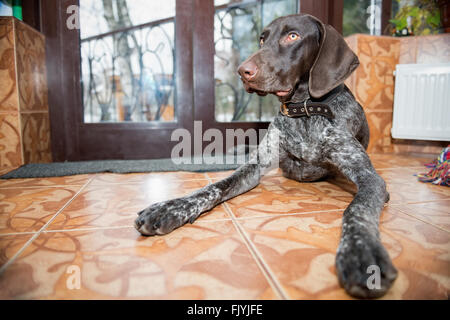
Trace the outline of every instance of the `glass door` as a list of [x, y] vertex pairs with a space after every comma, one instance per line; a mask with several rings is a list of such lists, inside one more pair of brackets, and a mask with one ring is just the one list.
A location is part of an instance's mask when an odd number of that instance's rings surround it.
[[276, 18], [298, 12], [298, 0], [271, 0], [249, 1], [215, 0], [214, 29], [214, 44], [215, 48], [214, 61], [215, 99], [215, 120], [219, 122], [254, 121], [271, 121], [278, 111], [279, 102], [275, 96], [270, 95], [263, 97], [247, 93], [244, 89], [236, 71], [239, 65], [249, 56], [259, 49], [259, 37], [263, 28]]
[[[47, 0], [41, 2], [42, 31], [46, 36], [50, 111], [52, 127], [52, 146], [55, 160], [134, 159], [169, 158], [179, 141], [173, 141], [172, 136], [176, 129], [186, 129], [194, 139], [198, 128], [202, 147], [208, 144], [201, 135], [209, 129], [215, 129], [225, 136], [227, 129], [265, 129], [278, 110], [278, 101], [270, 97], [262, 97], [245, 93], [236, 71], [238, 65], [257, 49], [259, 34], [265, 25], [277, 17], [298, 12], [299, 0], [177, 0], [156, 1], [140, 0]], [[78, 29], [67, 28], [66, 22], [70, 17], [70, 8], [77, 8], [80, 20]]]
[[[47, 59], [52, 129], [52, 143], [55, 160], [136, 159], [169, 158], [173, 148], [178, 142], [171, 139], [173, 132], [180, 128], [193, 131], [193, 83], [192, 48], [193, 0], [169, 0], [163, 1], [131, 0], [49, 0], [42, 2], [42, 24], [47, 43]], [[72, 15], [79, 15], [78, 27], [70, 27]]]
[[84, 123], [147, 122], [170, 122], [176, 120], [176, 103], [175, 61], [176, 57], [175, 34], [175, 22], [176, 0], [168, 0], [162, 3], [145, 0], [104, 0], [100, 1], [80, 0], [81, 79], [83, 92]]

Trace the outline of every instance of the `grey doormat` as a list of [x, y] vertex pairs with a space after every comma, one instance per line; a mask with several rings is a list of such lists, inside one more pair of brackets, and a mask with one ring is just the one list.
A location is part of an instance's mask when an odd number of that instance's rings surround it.
[[92, 161], [66, 162], [39, 164], [27, 164], [0, 177], [2, 179], [33, 178], [53, 177], [107, 172], [114, 173], [134, 173], [157, 172], [179, 171], [204, 172], [232, 170], [238, 168], [240, 164], [227, 164], [223, 160], [224, 164], [195, 164], [195, 160], [191, 161], [192, 164], [176, 164], [170, 159], [156, 159], [152, 160], [106, 160]]

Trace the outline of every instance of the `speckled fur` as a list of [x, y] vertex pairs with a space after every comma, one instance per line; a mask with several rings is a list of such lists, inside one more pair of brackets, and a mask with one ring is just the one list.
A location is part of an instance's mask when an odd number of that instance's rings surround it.
[[[347, 87], [328, 104], [335, 116], [334, 121], [321, 116], [289, 118], [279, 113], [269, 127], [268, 132], [256, 151], [251, 156], [251, 161], [238, 169], [230, 176], [218, 182], [209, 185], [188, 196], [155, 204], [141, 211], [136, 221], [136, 229], [144, 235], [166, 234], [188, 222], [193, 223], [200, 214], [227, 200], [254, 188], [268, 169], [275, 150], [279, 148], [278, 161], [284, 175], [288, 178], [300, 181], [314, 181], [340, 172], [357, 186], [358, 190], [353, 200], [343, 214], [342, 233], [336, 257], [336, 266], [339, 282], [351, 296], [363, 298], [381, 297], [389, 288], [397, 276], [397, 272], [379, 238], [378, 221], [385, 202], [389, 200], [385, 182], [375, 171], [365, 150], [369, 140], [369, 130], [363, 109], [357, 102]], [[287, 99], [302, 101], [309, 97], [306, 77], [302, 74], [296, 79], [295, 90]], [[299, 15], [275, 20], [269, 27], [274, 38], [275, 30], [287, 22], [299, 20], [311, 33], [310, 18]], [[367, 280], [371, 274], [366, 271], [370, 265], [377, 265], [381, 271], [381, 287], [377, 289], [368, 289]], [[314, 52], [311, 48], [306, 52]], [[258, 90], [262, 87], [259, 83]]]

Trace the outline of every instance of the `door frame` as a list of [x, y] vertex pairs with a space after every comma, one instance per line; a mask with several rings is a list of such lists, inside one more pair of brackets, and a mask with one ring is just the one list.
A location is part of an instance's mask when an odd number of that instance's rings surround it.
[[[70, 161], [94, 159], [134, 159], [167, 158], [177, 141], [170, 141], [171, 132], [178, 128], [188, 129], [192, 136], [194, 129], [194, 121], [202, 121], [202, 129], [217, 128], [225, 135], [227, 129], [264, 129], [268, 127], [269, 122], [216, 122], [215, 117], [214, 50], [214, 35], [211, 31], [214, 27], [214, 2], [201, 0], [178, 0], [176, 7], [176, 28], [175, 32], [176, 58], [176, 84], [177, 122], [121, 123], [83, 123], [82, 98], [80, 75], [80, 39], [78, 30], [69, 30], [66, 26], [67, 13], [66, 8], [71, 5], [78, 5], [78, 0], [23, 0], [25, 17], [46, 36], [46, 51], [49, 94], [48, 98], [51, 128], [53, 161]], [[340, 33], [342, 30], [343, 0], [299, 0], [299, 11], [317, 16], [325, 23], [332, 24]], [[383, 20], [387, 20], [391, 0], [383, 0]]]
[[176, 83], [175, 100], [177, 104], [176, 113], [176, 122], [156, 122], [137, 123], [131, 122], [109, 123], [84, 123], [83, 116], [82, 90], [80, 81], [81, 69], [80, 42], [79, 30], [66, 28], [66, 20], [69, 15], [66, 11], [69, 6], [79, 4], [79, 0], [45, 0], [41, 4], [42, 31], [46, 37], [46, 46], [50, 117], [53, 161], [70, 161], [108, 159], [136, 159], [165, 158], [170, 156], [170, 151], [177, 142], [170, 141], [171, 134], [175, 129], [184, 128], [191, 132], [193, 127], [192, 46], [192, 0], [176, 0], [175, 46], [175, 71], [175, 79]]

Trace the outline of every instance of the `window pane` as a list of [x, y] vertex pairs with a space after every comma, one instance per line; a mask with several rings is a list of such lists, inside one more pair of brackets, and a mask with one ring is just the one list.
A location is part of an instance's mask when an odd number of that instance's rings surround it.
[[214, 24], [215, 32], [215, 115], [217, 121], [227, 122], [234, 121], [270, 121], [278, 111], [279, 103], [278, 99], [273, 96], [260, 97], [255, 94], [250, 94], [245, 91], [236, 71], [239, 64], [259, 48], [259, 36], [263, 28], [275, 18], [286, 15], [296, 13], [298, 0], [235, 1], [231, 0], [215, 0], [216, 7]]
[[114, 122], [131, 121], [136, 122], [159, 121], [174, 121], [176, 113], [174, 72], [175, 60], [174, 36], [175, 18], [175, 0], [168, 0], [161, 2], [142, 0], [80, 0], [80, 25], [83, 96], [85, 122]]
[[381, 16], [382, 0], [344, 0], [343, 25], [343, 35], [346, 36], [356, 33], [362, 33], [374, 35], [381, 35]]
[[429, 0], [392, 0], [391, 15], [392, 20], [390, 26], [390, 34], [397, 36], [407, 36], [414, 35], [418, 36], [423, 35], [427, 35], [440, 33], [444, 31], [442, 27], [440, 16], [439, 1]]

